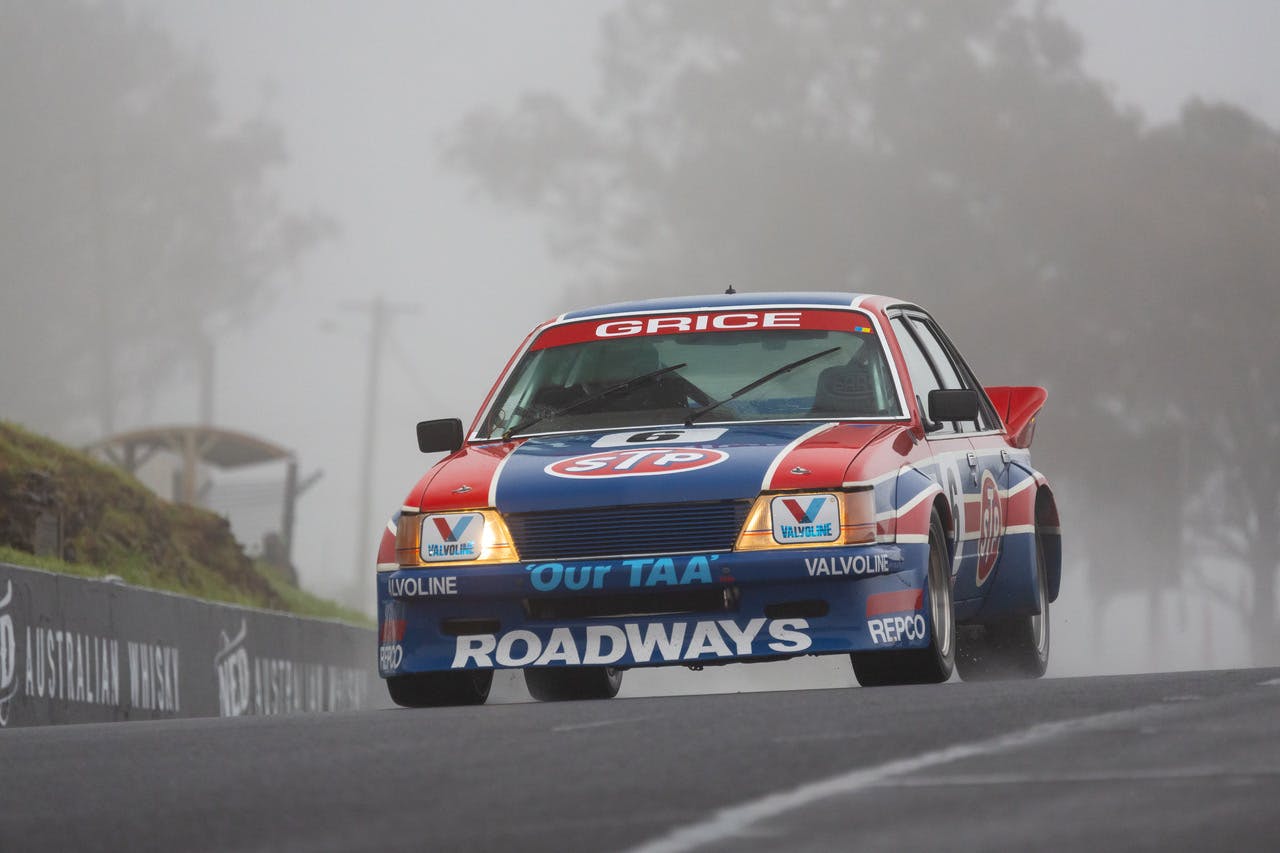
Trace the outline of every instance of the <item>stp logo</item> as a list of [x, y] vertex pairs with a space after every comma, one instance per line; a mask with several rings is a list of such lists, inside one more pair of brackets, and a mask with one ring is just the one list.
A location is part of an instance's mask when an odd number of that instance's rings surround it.
[[989, 471], [985, 471], [982, 480], [980, 503], [980, 527], [978, 545], [978, 563], [976, 575], [976, 585], [980, 586], [989, 578], [999, 553], [1000, 543], [1004, 528], [999, 490], [994, 478]]
[[729, 454], [716, 449], [658, 447], [654, 448], [639, 448], [589, 454], [563, 459], [545, 466], [545, 472], [554, 476], [569, 478], [602, 478], [672, 474], [709, 467], [724, 461]]

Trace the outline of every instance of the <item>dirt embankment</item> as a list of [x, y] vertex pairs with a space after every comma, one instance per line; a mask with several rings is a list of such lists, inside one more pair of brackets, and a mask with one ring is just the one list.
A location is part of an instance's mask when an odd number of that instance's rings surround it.
[[91, 575], [117, 574], [127, 582], [214, 599], [280, 610], [298, 610], [296, 598], [268, 568], [253, 562], [234, 539], [227, 520], [208, 511], [166, 502], [124, 472], [14, 425], [0, 421], [0, 560], [17, 560], [25, 553], [34, 557], [24, 562], [59, 571]]

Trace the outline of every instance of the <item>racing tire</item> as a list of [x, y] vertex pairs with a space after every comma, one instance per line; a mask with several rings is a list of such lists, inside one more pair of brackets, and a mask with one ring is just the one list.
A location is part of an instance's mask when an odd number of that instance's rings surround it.
[[929, 563], [927, 572], [925, 605], [930, 611], [930, 643], [926, 648], [895, 651], [854, 652], [850, 655], [856, 679], [862, 687], [941, 683], [948, 680], [954, 671], [956, 647], [956, 630], [946, 534], [936, 508], [931, 516], [929, 538]]
[[386, 679], [388, 691], [393, 702], [403, 707], [416, 708], [483, 704], [488, 698], [493, 677], [493, 670], [476, 670], [460, 672], [430, 672], [393, 676]]
[[538, 701], [559, 701], [609, 699], [617, 695], [622, 682], [623, 670], [610, 667], [542, 667], [523, 669], [526, 685], [531, 696]]
[[1042, 536], [1036, 532], [1036, 560], [1037, 592], [1040, 608], [1040, 614], [1018, 616], [982, 624], [961, 627], [958, 633], [957, 668], [963, 681], [1034, 679], [1042, 677], [1046, 673], [1050, 647], [1050, 626], [1048, 592]]

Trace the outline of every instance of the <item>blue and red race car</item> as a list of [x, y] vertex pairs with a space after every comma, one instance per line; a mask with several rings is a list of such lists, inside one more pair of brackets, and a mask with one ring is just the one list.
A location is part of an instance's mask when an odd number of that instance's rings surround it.
[[544, 700], [612, 697], [627, 668], [775, 660], [803, 655], [848, 654], [860, 685], [943, 682], [958, 668], [962, 679], [1042, 676], [1049, 654], [1048, 605], [1059, 593], [1062, 542], [1054, 497], [1046, 478], [1031, 466], [1028, 449], [1045, 392], [1038, 387], [983, 387], [932, 318], [915, 304], [883, 296], [818, 293], [717, 295], [635, 302], [565, 314], [534, 329], [510, 361], [467, 432], [456, 418], [418, 424], [420, 449], [449, 454], [422, 478], [388, 526], [378, 555], [379, 667], [394, 701], [406, 707], [484, 702], [496, 668], [521, 668], [532, 696]]

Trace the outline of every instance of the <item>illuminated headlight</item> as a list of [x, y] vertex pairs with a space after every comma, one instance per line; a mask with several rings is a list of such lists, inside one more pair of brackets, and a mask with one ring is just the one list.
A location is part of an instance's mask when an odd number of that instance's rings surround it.
[[736, 544], [736, 550], [755, 550], [822, 545], [874, 544], [876, 536], [874, 493], [869, 489], [849, 492], [787, 493], [763, 494], [755, 502]]
[[517, 562], [519, 558], [508, 529], [500, 514], [492, 508], [465, 512], [401, 515], [397, 528], [397, 563], [403, 567], [410, 567], [463, 562], [478, 564]]

